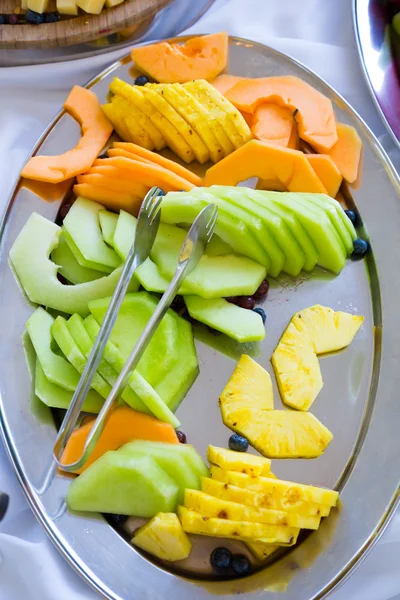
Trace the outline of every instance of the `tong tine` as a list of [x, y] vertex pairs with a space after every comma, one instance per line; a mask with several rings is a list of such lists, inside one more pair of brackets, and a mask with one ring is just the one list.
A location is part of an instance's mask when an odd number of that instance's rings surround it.
[[111, 391], [90, 431], [80, 458], [75, 462], [67, 465], [58, 463], [59, 467], [66, 471], [74, 471], [82, 467], [86, 462], [104, 428], [109, 412], [113, 409], [120, 394], [127, 385], [132, 372], [136, 367], [146, 348], [177, 293], [183, 280], [196, 266], [200, 260], [208, 243], [212, 237], [217, 219], [218, 209], [215, 205], [209, 205], [202, 210], [191, 227], [182, 246], [175, 273], [168, 287], [143, 331], [111, 390]]
[[148, 193], [144, 199], [139, 213], [134, 241], [125, 262], [119, 279], [98, 335], [93, 346], [89, 357], [69, 407], [61, 425], [53, 451], [54, 460], [60, 468], [64, 468], [60, 461], [62, 453], [71, 434], [74, 429], [85, 399], [88, 393], [116, 319], [121, 305], [132, 277], [137, 267], [147, 259], [154, 242], [157, 233], [160, 220], [160, 205], [165, 192], [154, 186]]

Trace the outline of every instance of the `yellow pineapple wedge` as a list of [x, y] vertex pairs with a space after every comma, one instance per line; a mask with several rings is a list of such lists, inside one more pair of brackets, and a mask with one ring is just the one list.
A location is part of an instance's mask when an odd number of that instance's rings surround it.
[[292, 317], [292, 322], [301, 333], [306, 332], [310, 338], [317, 355], [336, 351], [345, 348], [351, 343], [364, 321], [364, 317], [343, 312], [340, 311], [336, 312], [331, 308], [319, 305], [315, 305], [298, 312]]
[[[306, 501], [303, 501], [290, 505], [287, 501], [283, 494], [280, 495], [262, 491], [247, 489], [248, 485], [248, 478], [240, 478], [241, 473], [232, 475], [231, 471], [226, 477], [225, 481], [221, 481], [216, 479], [206, 478], [201, 478], [201, 490], [207, 494], [228, 501], [242, 504], [250, 507], [261, 508], [266, 508], [293, 513], [299, 516], [324, 517], [329, 515], [331, 508], [329, 505]], [[222, 470], [216, 471], [212, 472], [214, 477], [219, 477]], [[239, 478], [235, 476], [239, 474]]]
[[301, 331], [291, 322], [282, 336], [271, 358], [282, 400], [286, 405], [299, 410], [308, 410], [323, 387], [323, 382], [319, 362], [310, 337], [305, 329]]
[[269, 496], [271, 505], [279, 503], [284, 508], [288, 509], [301, 506], [308, 503], [315, 503], [332, 507], [336, 506], [339, 494], [336, 491], [325, 488], [263, 477], [253, 477], [244, 474], [231, 471], [227, 471], [215, 466], [210, 466], [211, 478], [234, 486], [241, 487], [251, 491], [261, 492]]
[[263, 562], [277, 550], [278, 550], [280, 546], [261, 542], [246, 542], [247, 546], [253, 555], [261, 562]]
[[258, 456], [217, 447], [210, 445], [208, 448], [207, 456], [210, 463], [218, 466], [227, 470], [236, 471], [256, 476], [260, 475], [269, 476], [272, 461], [264, 457]]
[[188, 509], [199, 513], [207, 517], [211, 517], [236, 521], [254, 522], [275, 525], [279, 525], [299, 528], [317, 530], [321, 521], [320, 517], [303, 516], [292, 513], [270, 509], [250, 507], [242, 504], [216, 498], [201, 491], [185, 489], [184, 498], [184, 507]]
[[178, 506], [178, 515], [185, 532], [194, 534], [235, 539], [245, 541], [252, 541], [261, 540], [268, 543], [283, 545], [293, 545], [297, 540], [299, 529], [283, 526], [272, 525], [253, 522], [238, 521], [209, 517], [203, 515], [195, 511], [189, 510], [182, 506]]
[[191, 549], [191, 542], [184, 531], [176, 513], [159, 513], [135, 532], [134, 536], [131, 541], [132, 544], [163, 560], [172, 562], [185, 559], [190, 555]]

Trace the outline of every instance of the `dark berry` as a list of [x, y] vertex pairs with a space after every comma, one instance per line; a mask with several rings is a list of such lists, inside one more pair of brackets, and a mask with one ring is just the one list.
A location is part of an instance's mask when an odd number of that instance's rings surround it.
[[41, 24], [43, 23], [45, 18], [43, 14], [28, 9], [26, 13], [26, 20], [31, 24]]
[[251, 569], [251, 564], [249, 559], [244, 555], [238, 554], [233, 556], [231, 565], [232, 569], [236, 575], [241, 576], [248, 575]]
[[361, 257], [365, 255], [369, 249], [369, 245], [366, 241], [359, 238], [357, 238], [353, 243], [353, 248], [354, 248], [352, 256], [353, 258], [357, 258]]
[[8, 506], [9, 501], [9, 497], [6, 493], [0, 492], [0, 521], [3, 519], [6, 513]]
[[237, 296], [234, 296], [230, 297], [226, 297], [225, 300], [230, 303], [235, 304], [236, 304], [238, 298]]
[[59, 218], [62, 222], [64, 220], [67, 215], [69, 211], [72, 206], [73, 202], [66, 202], [60, 207], [59, 212]]
[[253, 296], [256, 301], [264, 299], [267, 295], [269, 290], [269, 283], [267, 279], [263, 280]]
[[238, 296], [236, 300], [236, 305], [245, 309], [251, 310], [254, 308], [255, 304], [255, 300], [253, 297], [239, 296]]
[[262, 319], [264, 324], [265, 324], [266, 320], [266, 315], [265, 311], [261, 308], [254, 308], [253, 311], [254, 312], [260, 315]]
[[241, 452], [245, 452], [248, 450], [249, 444], [248, 439], [235, 433], [229, 439], [228, 445], [231, 450]]
[[127, 521], [128, 517], [127, 515], [115, 514], [109, 514], [108, 516], [111, 523], [117, 527], [121, 526]]
[[119, 39], [119, 34], [117, 33], [113, 33], [107, 36], [107, 41], [108, 39], [109, 44], [113, 44], [118, 43]]
[[176, 434], [180, 443], [185, 444], [187, 443], [187, 439], [186, 435], [183, 431], [179, 430], [176, 430]]
[[59, 13], [55, 12], [48, 12], [50, 13], [45, 13], [44, 17], [44, 21], [47, 23], [57, 22], [60, 20], [60, 16]]
[[222, 547], [217, 547], [219, 548], [214, 549], [210, 557], [210, 562], [212, 567], [216, 570], [224, 570], [230, 568], [232, 561], [232, 554], [230, 550], [226, 548]]
[[2, 15], [0, 15], [0, 25], [2, 25], [6, 23], [5, 17]]
[[8, 16], [8, 24], [13, 25], [18, 23], [18, 16], [16, 14], [12, 14]]
[[344, 212], [353, 224], [355, 226], [358, 220], [358, 217], [356, 212], [352, 210], [345, 210]]
[[134, 84], [138, 86], [143, 86], [149, 82], [148, 78], [146, 76], [142, 75], [140, 76], [139, 76], [135, 79]]

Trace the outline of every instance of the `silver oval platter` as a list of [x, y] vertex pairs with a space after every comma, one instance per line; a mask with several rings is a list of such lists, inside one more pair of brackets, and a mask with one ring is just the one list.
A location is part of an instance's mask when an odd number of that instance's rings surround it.
[[395, 56], [398, 51], [400, 37], [394, 30], [391, 25], [392, 12], [398, 12], [398, 5], [394, 3], [385, 3], [378, 0], [354, 0], [353, 9], [353, 18], [357, 44], [364, 75], [371, 94], [381, 118], [396, 144], [400, 149], [400, 84], [398, 68], [399, 58]]
[[[96, 590], [111, 600], [144, 599], [159, 600], [169, 597], [179, 600], [217, 597], [222, 600], [244, 594], [247, 600], [258, 598], [301, 600], [322, 598], [347, 577], [380, 536], [397, 505], [399, 479], [398, 460], [400, 453], [399, 366], [400, 350], [398, 294], [400, 290], [400, 180], [373, 134], [346, 102], [314, 74], [289, 57], [267, 47], [243, 39], [230, 38], [229, 74], [253, 77], [296, 74], [332, 100], [338, 120], [355, 126], [363, 142], [361, 176], [357, 185], [349, 189], [349, 202], [359, 210], [363, 223], [360, 234], [369, 235], [372, 251], [364, 261], [349, 261], [338, 278], [321, 271], [294, 280], [284, 277], [274, 280], [264, 307], [267, 314], [267, 336], [258, 348], [225, 347], [220, 336], [196, 339], [201, 373], [177, 413], [189, 441], [205, 456], [208, 443], [226, 447], [230, 432], [222, 423], [217, 400], [242, 351], [254, 351], [258, 362], [271, 372], [270, 357], [293, 312], [316, 303], [363, 315], [366, 321], [349, 348], [321, 360], [324, 387], [311, 412], [333, 432], [333, 440], [323, 455], [313, 460], [273, 460], [273, 469], [279, 478], [334, 488], [340, 492], [340, 504], [323, 523], [318, 531], [304, 537], [296, 547], [272, 557], [271, 562], [247, 578], [224, 580], [214, 578], [207, 559], [211, 548], [221, 544], [246, 552], [241, 543], [222, 540], [211, 545], [209, 538], [197, 538], [190, 560], [171, 566], [150, 560], [129, 544], [129, 538], [110, 526], [102, 515], [76, 515], [60, 508], [70, 480], [58, 474], [48, 492], [40, 493], [44, 471], [49, 465], [57, 431], [52, 416], [31, 394], [31, 376], [27, 370], [22, 335], [33, 306], [24, 296], [7, 261], [10, 247], [33, 210], [54, 221], [66, 190], [61, 187], [43, 202], [43, 190], [20, 181], [11, 197], [1, 232], [1, 265], [0, 328], [2, 335], [0, 370], [2, 435], [15, 471], [35, 515], [65, 559]], [[58, 154], [74, 146], [79, 136], [79, 126], [62, 111], [43, 134], [33, 153]], [[126, 58], [111, 66], [87, 85], [105, 102], [110, 82], [115, 75], [129, 82], [132, 64]], [[278, 391], [274, 383], [275, 404], [281, 409]], [[135, 523], [127, 522], [127, 530], [135, 528]]]

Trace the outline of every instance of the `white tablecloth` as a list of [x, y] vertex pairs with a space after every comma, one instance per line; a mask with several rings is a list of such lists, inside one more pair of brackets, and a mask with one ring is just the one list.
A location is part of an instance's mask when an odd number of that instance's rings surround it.
[[[352, 29], [351, 0], [217, 0], [212, 8], [190, 31], [202, 33], [225, 30], [232, 34], [268, 44], [293, 56], [315, 71], [345, 97], [366, 121], [384, 145], [396, 167], [400, 170], [400, 155], [385, 130], [370, 98], [361, 72]], [[59, 109], [73, 83], [84, 83], [105, 66], [118, 58], [121, 53], [113, 52], [108, 55], [62, 64], [0, 69], [0, 210], [4, 208], [9, 191], [30, 149], [49, 121]], [[0, 443], [0, 489], [8, 493], [11, 499], [8, 513], [0, 526], [0, 600], [94, 600], [98, 597], [70, 568], [59, 555], [35, 520], [29, 509]], [[353, 576], [331, 595], [333, 600], [379, 600], [400, 599], [400, 515], [398, 511], [379, 542]]]

